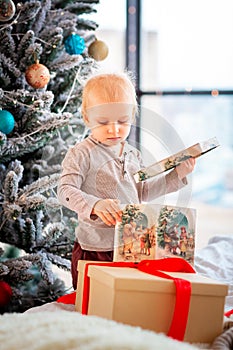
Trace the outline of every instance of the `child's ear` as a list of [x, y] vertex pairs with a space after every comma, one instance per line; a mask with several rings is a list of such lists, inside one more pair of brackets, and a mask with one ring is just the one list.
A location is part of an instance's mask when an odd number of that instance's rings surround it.
[[86, 112], [84, 110], [82, 113], [83, 120], [86, 125], [90, 124], [89, 123], [89, 120]]

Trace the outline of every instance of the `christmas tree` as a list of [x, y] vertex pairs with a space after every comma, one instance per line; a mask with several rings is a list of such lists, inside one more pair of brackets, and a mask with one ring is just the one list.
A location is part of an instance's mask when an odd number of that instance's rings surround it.
[[58, 0], [24, 1], [0, 0], [0, 172], [0, 312], [21, 312], [31, 307], [55, 300], [67, 291], [64, 282], [55, 275], [52, 268], [54, 265], [67, 270], [70, 270], [70, 260], [74, 237], [74, 230], [78, 219], [59, 205], [56, 195], [56, 188], [62, 160], [69, 146], [86, 137], [79, 109], [81, 101], [82, 83], [97, 68], [96, 61], [90, 54], [89, 49], [96, 42], [95, 31], [97, 24], [83, 16], [96, 11], [97, 0], [71, 1]]

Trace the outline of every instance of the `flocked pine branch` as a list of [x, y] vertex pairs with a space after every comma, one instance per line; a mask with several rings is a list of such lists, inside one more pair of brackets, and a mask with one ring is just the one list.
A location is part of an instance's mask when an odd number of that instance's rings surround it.
[[47, 191], [48, 190], [57, 186], [57, 183], [59, 178], [59, 174], [55, 174], [41, 178], [29, 185], [27, 185], [20, 190], [19, 195], [19, 200], [23, 200], [22, 201], [28, 197], [36, 193], [42, 193]]
[[34, 32], [37, 36], [46, 23], [46, 19], [48, 11], [51, 9], [51, 5], [52, 1], [50, 0], [42, 0], [43, 4], [43, 6], [41, 6], [37, 16], [37, 20], [35, 21], [34, 22], [31, 28]]
[[0, 53], [0, 55], [1, 69], [5, 71], [5, 75], [6, 74], [9, 76], [13, 76], [13, 78], [18, 78], [21, 74], [20, 70], [17, 67], [13, 60], [5, 55], [6, 54]]
[[[51, 263], [51, 257], [49, 260], [45, 253], [40, 253], [38, 254], [32, 254], [17, 258], [7, 259], [9, 260], [0, 261], [0, 278], [3, 278], [11, 287], [13, 292], [13, 296], [7, 310], [11, 312], [23, 312], [29, 307], [38, 306], [45, 302], [49, 302], [64, 294], [65, 290], [64, 282], [57, 278], [52, 274]], [[33, 284], [33, 280], [37, 282]], [[5, 312], [4, 308], [1, 311]]]
[[[44, 146], [47, 141], [50, 140], [56, 131], [56, 128], [61, 128], [67, 124], [70, 117], [66, 112], [67, 119], [63, 119], [59, 120], [58, 119], [50, 120], [47, 124], [41, 125], [36, 129], [32, 132], [21, 137], [12, 138], [7, 140], [2, 134], [2, 142], [0, 142], [0, 153], [1, 161], [6, 162], [13, 158], [18, 158], [26, 154], [34, 151]], [[1, 138], [1, 131], [0, 133], [0, 140]]]
[[70, 270], [71, 265], [70, 261], [69, 261], [66, 259], [64, 259], [59, 255], [49, 253], [48, 252], [47, 257], [52, 263], [61, 268], [66, 270]]
[[29, 26], [30, 27], [31, 25], [36, 19], [41, 7], [41, 5], [39, 1], [35, 1], [31, 2], [32, 1], [28, 1], [24, 3], [18, 3], [17, 6], [18, 12], [16, 28], [16, 32], [22, 33], [22, 30], [26, 31], [25, 28]]
[[[2, 242], [16, 245], [26, 252], [38, 252], [42, 250], [45, 252], [59, 254], [70, 259], [70, 251], [72, 250], [73, 236], [69, 230], [67, 231], [65, 223], [62, 216], [62, 208], [56, 197], [49, 197], [42, 194], [49, 193], [56, 187], [59, 177], [58, 173], [43, 177], [19, 189], [19, 184], [22, 178], [23, 172], [21, 163], [17, 160], [9, 164], [8, 170], [4, 169], [6, 174], [3, 178], [2, 195], [4, 199], [1, 212], [0, 221], [0, 237]], [[59, 212], [58, 218], [58, 222], [55, 221], [46, 223], [44, 219], [45, 214], [43, 214], [43, 210], [50, 210], [55, 212]], [[15, 230], [19, 233], [14, 234]]]
[[56, 72], [69, 70], [77, 66], [77, 63], [79, 66], [83, 60], [84, 59], [80, 56], [76, 55], [71, 56], [65, 53], [63, 53], [59, 58], [55, 59], [51, 65], [52, 70], [56, 70]]
[[52, 284], [54, 281], [55, 276], [54, 275], [51, 266], [51, 262], [47, 259], [47, 255], [43, 252], [40, 252], [36, 255], [40, 257], [37, 262], [39, 269], [41, 273], [42, 279], [46, 281], [48, 284]]
[[[2, 32], [0, 31], [1, 46], [5, 49], [1, 51], [4, 52], [5, 56], [10, 58], [14, 61], [18, 60], [17, 59], [16, 48], [15, 40], [14, 42], [12, 35], [12, 27], [8, 27], [4, 32], [2, 31]], [[4, 36], [3, 34], [4, 33]]]
[[0, 264], [3, 266], [7, 267], [7, 272], [8, 270], [6, 281], [9, 282], [11, 281], [11, 286], [15, 286], [18, 282], [22, 282], [30, 280], [33, 276], [29, 270], [29, 269], [32, 265], [32, 263], [28, 258], [27, 256], [19, 258], [9, 259], [1, 263]]
[[84, 13], [86, 14], [96, 12], [92, 5], [86, 2], [74, 3], [73, 2], [68, 5], [67, 5], [66, 9], [71, 12], [77, 14], [75, 15], [80, 15]]

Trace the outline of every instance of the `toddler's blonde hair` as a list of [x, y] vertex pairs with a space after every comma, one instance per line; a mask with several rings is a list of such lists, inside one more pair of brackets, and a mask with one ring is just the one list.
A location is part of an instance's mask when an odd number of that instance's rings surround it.
[[90, 104], [91, 97], [94, 96], [101, 97], [104, 101], [104, 103], [121, 102], [125, 102], [133, 105], [135, 114], [137, 113], [137, 102], [136, 91], [134, 86], [133, 79], [129, 73], [123, 72], [125, 73], [114, 73], [98, 74], [88, 79], [84, 87], [82, 95], [82, 103], [81, 110], [84, 120], [86, 116], [86, 111]]

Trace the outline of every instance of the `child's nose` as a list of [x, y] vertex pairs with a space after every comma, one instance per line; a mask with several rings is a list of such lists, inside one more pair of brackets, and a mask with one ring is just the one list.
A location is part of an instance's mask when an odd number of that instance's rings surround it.
[[119, 131], [119, 124], [115, 122], [111, 123], [108, 125], [108, 132], [111, 133], [118, 133]]

